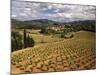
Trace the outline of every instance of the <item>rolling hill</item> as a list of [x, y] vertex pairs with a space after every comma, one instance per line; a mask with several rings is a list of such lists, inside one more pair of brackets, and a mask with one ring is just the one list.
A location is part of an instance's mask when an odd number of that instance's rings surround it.
[[52, 42], [54, 41], [48, 43], [36, 45], [33, 47], [28, 48], [13, 52], [12, 55], [12, 74], [31, 73], [46, 72], [62, 71], [66, 71], [81, 70], [95, 69], [96, 67], [96, 57], [95, 52], [96, 54], [95, 49], [96, 49], [95, 44], [95, 33], [93, 32], [84, 31], [80, 31], [75, 33], [74, 32], [74, 37], [70, 39], [66, 39], [61, 41]]

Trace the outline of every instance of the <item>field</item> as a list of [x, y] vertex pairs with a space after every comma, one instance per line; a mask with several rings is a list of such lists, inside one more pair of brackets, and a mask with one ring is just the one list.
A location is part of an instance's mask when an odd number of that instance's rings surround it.
[[36, 43], [34, 47], [30, 47], [16, 51], [12, 52], [11, 66], [12, 70], [11, 69], [13, 75], [14, 74], [31, 73], [45, 72], [49, 72], [66, 71], [84, 70], [95, 69], [96, 67], [96, 56], [95, 37], [95, 32], [83, 31], [74, 32], [74, 37], [72, 38], [67, 39], [66, 37], [65, 39], [63, 38], [54, 37], [47, 35], [45, 35], [38, 33], [38, 30], [34, 31], [34, 30], [27, 30], [29, 31], [29, 35], [33, 37]]

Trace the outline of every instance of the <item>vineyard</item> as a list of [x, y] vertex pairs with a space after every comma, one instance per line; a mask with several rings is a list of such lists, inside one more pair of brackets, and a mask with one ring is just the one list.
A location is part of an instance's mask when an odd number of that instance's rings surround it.
[[[85, 70], [94, 69], [96, 68], [96, 57], [95, 38], [95, 33], [93, 32], [84, 31], [74, 32], [74, 37], [69, 39], [57, 38], [50, 38], [49, 36], [45, 36], [44, 41], [48, 42], [43, 44], [38, 44], [33, 47], [31, 47], [17, 51], [13, 52], [12, 54], [11, 65], [12, 63], [11, 69], [12, 67], [12, 74], [16, 74], [31, 73], [48, 72], [66, 71]], [[30, 34], [33, 38], [38, 36], [39, 34]], [[41, 37], [39, 36], [41, 38], [37, 38], [35, 39], [39, 39], [43, 38], [41, 34]]]

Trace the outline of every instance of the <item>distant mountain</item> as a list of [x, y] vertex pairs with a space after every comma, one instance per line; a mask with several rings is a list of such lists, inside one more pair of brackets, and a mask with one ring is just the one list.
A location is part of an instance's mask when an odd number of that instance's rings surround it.
[[45, 19], [37, 19], [35, 20], [23, 21], [26, 23], [34, 25], [50, 25], [55, 23], [59, 23], [51, 20]]
[[14, 25], [46, 25], [47, 26], [48, 25], [59, 24], [59, 22], [54, 21], [46, 19], [38, 19], [34, 20], [22, 21], [17, 20], [13, 19], [11, 21], [13, 26]]
[[75, 21], [64, 23], [62, 24], [66, 24], [77, 25], [95, 25], [96, 23], [96, 21], [94, 20], [85, 20], [81, 21]]
[[46, 19], [38, 19], [34, 20], [22, 21], [17, 20], [13, 19], [11, 20], [12, 26], [13, 27], [32, 27], [37, 26], [38, 27], [52, 25], [70, 25], [68, 24], [73, 25], [95, 25], [96, 21], [94, 20], [88, 20], [78, 21], [66, 22], [64, 23], [63, 21], [63, 23], [50, 20]]
[[18, 25], [23, 23], [23, 21], [20, 21], [15, 19], [11, 19], [12, 26], [13, 25]]
[[45, 19], [38, 19], [34, 20], [24, 21], [25, 22], [33, 22], [33, 23], [35, 22], [39, 23], [37, 22], [44, 23], [52, 23], [56, 22], [51, 20]]

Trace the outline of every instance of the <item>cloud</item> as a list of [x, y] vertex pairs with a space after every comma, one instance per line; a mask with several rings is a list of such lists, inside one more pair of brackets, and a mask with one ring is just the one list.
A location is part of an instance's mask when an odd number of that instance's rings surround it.
[[95, 6], [81, 5], [76, 5], [66, 4], [62, 4], [46, 3], [38, 3], [29, 1], [29, 2], [14, 0], [12, 2], [12, 8], [11, 6], [12, 12], [12, 18], [18, 19], [21, 20], [27, 20], [42, 19], [49, 19], [57, 21], [67, 21], [82, 20], [95, 20], [95, 12], [96, 8]]
[[14, 17], [18, 17], [16, 16], [18, 15], [12, 14], [13, 19]]

